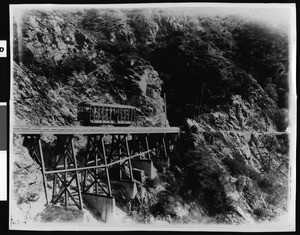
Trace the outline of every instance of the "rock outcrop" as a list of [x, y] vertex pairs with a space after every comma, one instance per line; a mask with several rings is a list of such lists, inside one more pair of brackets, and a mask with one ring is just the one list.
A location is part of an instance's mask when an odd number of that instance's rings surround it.
[[[22, 45], [20, 50], [15, 50], [15, 62], [20, 57], [22, 62], [14, 63], [14, 99], [16, 118], [16, 122], [28, 125], [76, 125], [77, 103], [84, 101], [88, 101], [108, 103], [116, 103], [132, 105], [140, 109], [140, 125], [155, 126], [164, 125], [163, 106], [163, 100], [161, 96], [161, 88], [162, 82], [157, 72], [148, 61], [133, 53], [125, 53], [111, 54], [98, 46], [96, 37], [83, 29], [80, 25], [82, 17], [63, 12], [49, 11], [32, 11], [24, 16], [22, 23], [15, 27], [15, 31], [21, 26], [21, 35], [15, 34], [15, 43]], [[34, 105], [36, 109], [32, 109]]]

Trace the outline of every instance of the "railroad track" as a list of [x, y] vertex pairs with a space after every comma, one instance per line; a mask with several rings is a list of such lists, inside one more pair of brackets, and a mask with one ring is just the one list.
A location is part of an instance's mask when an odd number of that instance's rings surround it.
[[80, 126], [68, 127], [55, 126], [49, 127], [50, 126], [34, 127], [30, 127], [14, 126], [13, 129], [13, 133], [18, 134], [157, 134], [173, 133], [175, 134], [180, 132], [180, 127], [84, 127]]

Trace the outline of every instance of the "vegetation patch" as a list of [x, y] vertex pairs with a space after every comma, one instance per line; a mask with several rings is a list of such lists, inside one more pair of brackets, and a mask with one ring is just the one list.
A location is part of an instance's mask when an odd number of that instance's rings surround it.
[[41, 222], [79, 222], [83, 220], [83, 212], [79, 210], [77, 209], [79, 208], [68, 208], [52, 205], [48, 205], [50, 206], [45, 207], [45, 209], [39, 214], [37, 216]]

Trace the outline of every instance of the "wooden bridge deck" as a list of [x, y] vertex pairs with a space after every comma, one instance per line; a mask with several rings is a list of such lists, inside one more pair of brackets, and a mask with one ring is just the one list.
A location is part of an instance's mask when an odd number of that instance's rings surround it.
[[175, 134], [180, 132], [180, 127], [88, 127], [82, 126], [66, 127], [56, 126], [48, 127], [50, 126], [36, 127], [30, 127], [14, 126], [13, 129], [13, 133], [18, 134], [57, 134], [61, 135], [78, 134], [162, 134], [173, 133]]

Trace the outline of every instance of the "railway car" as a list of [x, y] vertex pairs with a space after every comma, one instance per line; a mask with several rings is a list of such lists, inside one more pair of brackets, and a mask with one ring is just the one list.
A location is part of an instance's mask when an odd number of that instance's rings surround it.
[[86, 126], [101, 125], [113, 125], [126, 126], [134, 124], [136, 120], [136, 107], [131, 106], [127, 105], [109, 104], [98, 103], [88, 102], [82, 102], [78, 104], [78, 117], [77, 115], [78, 120], [81, 124]]

